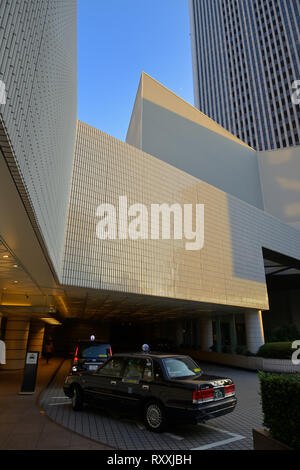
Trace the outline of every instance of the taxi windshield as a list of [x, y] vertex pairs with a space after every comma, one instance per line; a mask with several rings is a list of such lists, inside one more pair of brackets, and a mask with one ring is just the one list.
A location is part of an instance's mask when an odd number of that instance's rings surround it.
[[201, 370], [197, 364], [197, 363], [193, 361], [190, 357], [173, 357], [171, 358], [163, 358], [163, 362], [167, 371], [169, 378], [194, 378], [198, 377], [202, 374]]

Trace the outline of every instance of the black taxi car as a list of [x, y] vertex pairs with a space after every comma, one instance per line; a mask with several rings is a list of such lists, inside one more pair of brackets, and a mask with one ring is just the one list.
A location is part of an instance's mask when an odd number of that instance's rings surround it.
[[233, 411], [237, 402], [234, 383], [230, 378], [224, 378], [216, 376], [205, 375], [194, 360], [188, 356], [171, 354], [154, 353], [115, 354], [95, 371], [83, 371], [71, 374], [66, 377], [64, 385], [64, 393], [72, 399], [73, 410], [80, 410], [84, 403], [98, 404], [108, 408], [130, 411], [132, 413], [142, 413], [146, 427], [152, 431], [159, 432], [163, 430], [168, 421], [175, 421], [179, 423], [193, 423], [204, 422], [209, 419], [223, 415]]

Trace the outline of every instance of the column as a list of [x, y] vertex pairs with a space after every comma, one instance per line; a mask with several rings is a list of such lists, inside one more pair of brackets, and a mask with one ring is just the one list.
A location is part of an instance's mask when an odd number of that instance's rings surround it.
[[234, 354], [236, 353], [236, 348], [237, 344], [236, 333], [235, 316], [233, 313], [230, 317], [230, 341], [231, 353]]
[[189, 323], [189, 344], [191, 348], [193, 348], [195, 344], [195, 324], [194, 320], [190, 320]]
[[4, 338], [2, 338], [2, 320], [3, 316], [0, 312], [0, 340], [3, 340], [4, 342]]
[[43, 322], [35, 321], [31, 321], [30, 325], [27, 350], [32, 351], [38, 351], [40, 354], [39, 358], [40, 357], [42, 352], [44, 336], [45, 329], [45, 325]]
[[213, 336], [212, 319], [209, 317], [203, 317], [199, 320], [200, 328], [200, 336], [201, 350], [203, 351], [207, 351], [211, 352], [211, 349], [210, 349], [213, 344]]
[[201, 350], [201, 320], [200, 318], [195, 320], [195, 348], [199, 350], [200, 348]]
[[12, 370], [16, 370], [23, 369], [26, 353], [27, 347], [27, 343], [30, 323], [28, 319], [20, 316], [20, 317], [7, 318], [6, 331], [5, 337], [6, 351], [6, 365], [2, 365], [3, 369]]
[[176, 332], [175, 337], [176, 345], [179, 346], [183, 344], [183, 326], [181, 321], [180, 320], [176, 322]]
[[257, 310], [252, 311], [247, 311], [245, 314], [245, 323], [246, 331], [247, 349], [252, 353], [256, 354], [258, 350], [264, 343], [264, 332], [263, 327], [262, 316], [261, 311]]
[[217, 352], [222, 352], [222, 340], [221, 329], [221, 325], [220, 318], [216, 318], [216, 338], [217, 342], [216, 346]]

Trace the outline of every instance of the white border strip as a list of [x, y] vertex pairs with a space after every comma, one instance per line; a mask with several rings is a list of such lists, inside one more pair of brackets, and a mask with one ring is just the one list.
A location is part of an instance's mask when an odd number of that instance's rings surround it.
[[206, 450], [211, 448], [225, 445], [235, 441], [241, 440], [246, 438], [245, 436], [239, 435], [210, 425], [200, 423], [199, 426], [202, 426], [228, 435], [233, 437], [223, 440], [219, 441], [209, 444], [201, 446], [196, 448], [192, 448], [191, 450]]
[[71, 401], [67, 401], [69, 402], [57, 403], [50, 403], [45, 406], [59, 406], [67, 404], [71, 404]]
[[177, 435], [167, 432], [166, 432], [162, 434], [164, 434], [164, 435], [176, 440], [180, 441], [184, 440], [184, 437]]
[[65, 400], [69, 399], [69, 398], [65, 396], [53, 397], [51, 395], [51, 399], [65, 399]]

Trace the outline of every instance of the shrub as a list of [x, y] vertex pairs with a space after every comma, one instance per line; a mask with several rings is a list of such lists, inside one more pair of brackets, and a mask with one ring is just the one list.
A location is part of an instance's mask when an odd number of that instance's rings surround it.
[[278, 374], [259, 372], [260, 385], [261, 389], [261, 400], [264, 419], [263, 423], [269, 430], [272, 437], [295, 449], [300, 450], [300, 374]]
[[289, 341], [291, 342], [295, 340], [300, 339], [300, 332], [297, 325], [293, 324], [286, 324], [274, 329], [271, 333], [270, 338], [270, 342], [285, 342]]
[[257, 355], [253, 353], [248, 350], [246, 346], [244, 346], [238, 345], [237, 347], [236, 345], [235, 353], [239, 355], [248, 356], [255, 356]]
[[232, 352], [231, 347], [230, 345], [223, 345], [222, 348], [222, 353], [228, 353], [228, 354]]
[[246, 355], [247, 351], [247, 347], [245, 346], [238, 345], [237, 347], [236, 345], [236, 351], [235, 349], [236, 354], [242, 355]]
[[257, 352], [257, 356], [259, 357], [277, 359], [291, 359], [294, 349], [291, 348], [292, 342], [274, 342], [270, 343], [266, 343], [260, 347], [259, 351]]

